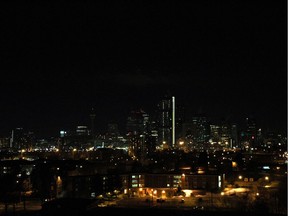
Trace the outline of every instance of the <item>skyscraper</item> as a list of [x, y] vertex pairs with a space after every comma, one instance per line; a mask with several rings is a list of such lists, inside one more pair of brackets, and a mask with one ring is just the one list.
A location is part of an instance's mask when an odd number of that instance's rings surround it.
[[238, 129], [236, 124], [232, 124], [231, 129], [231, 135], [232, 143], [232, 147], [237, 147], [237, 148], [239, 147], [238, 138]]
[[147, 153], [147, 147], [148, 129], [149, 115], [145, 112], [142, 110], [132, 110], [130, 114], [127, 119], [126, 131], [129, 144], [129, 155], [133, 157], [142, 160], [146, 157]]
[[209, 125], [206, 116], [202, 114], [198, 114], [197, 116], [192, 117], [192, 121], [193, 125], [192, 131], [194, 139], [198, 144], [200, 143], [204, 143], [208, 141], [209, 139]]
[[96, 115], [93, 108], [92, 109], [90, 114], [91, 126], [91, 135], [94, 140], [95, 133], [94, 122]]
[[170, 97], [166, 95], [160, 102], [158, 105], [159, 117], [158, 121], [159, 139], [159, 145], [162, 145], [167, 144], [169, 148], [174, 148], [176, 139], [175, 132], [175, 98], [174, 96]]
[[250, 143], [250, 147], [255, 147], [254, 144], [255, 146], [257, 133], [256, 123], [255, 119], [252, 117], [247, 117], [246, 120], [246, 140]]

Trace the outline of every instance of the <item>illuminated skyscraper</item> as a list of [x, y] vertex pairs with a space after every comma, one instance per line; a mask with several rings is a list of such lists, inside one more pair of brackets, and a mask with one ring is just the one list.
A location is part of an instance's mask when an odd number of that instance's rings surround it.
[[35, 140], [36, 140], [34, 132], [30, 131], [24, 131], [24, 129], [22, 128], [14, 128], [16, 129], [12, 130], [10, 142], [10, 148], [19, 149], [24, 149], [28, 150], [32, 148], [31, 147], [35, 145]]
[[129, 141], [129, 154], [134, 158], [136, 158], [142, 160], [146, 157], [147, 153], [147, 147], [148, 149], [147, 143], [148, 133], [148, 129], [149, 115], [145, 112], [142, 110], [133, 110], [128, 117], [127, 122], [126, 128], [128, 143]]
[[80, 135], [78, 136], [84, 135], [88, 135], [88, 127], [85, 125], [78, 125], [76, 128], [76, 135]]
[[220, 125], [220, 135], [221, 147], [226, 148], [232, 147], [231, 134], [231, 125], [227, 119], [223, 118], [222, 119]]
[[250, 117], [247, 117], [246, 120], [246, 133], [248, 140], [255, 139], [255, 138], [257, 134], [256, 122], [254, 118]]
[[220, 140], [220, 126], [218, 126], [220, 125], [210, 124], [210, 137], [212, 142], [214, 143], [218, 143]]
[[246, 120], [246, 140], [250, 143], [250, 147], [256, 147], [254, 146], [256, 143], [256, 139], [257, 133], [256, 122], [254, 118], [252, 117], [247, 117]]
[[192, 131], [194, 139], [196, 142], [197, 143], [204, 143], [208, 141], [209, 139], [209, 124], [208, 124], [206, 116], [202, 115], [204, 114], [200, 114], [198, 115], [193, 117], [192, 120], [193, 126]]
[[175, 97], [173, 96], [171, 97], [165, 96], [160, 102], [158, 105], [159, 117], [158, 121], [159, 139], [159, 144], [162, 145], [168, 145], [168, 147], [173, 148], [175, 147], [175, 142], [176, 138], [175, 133]]

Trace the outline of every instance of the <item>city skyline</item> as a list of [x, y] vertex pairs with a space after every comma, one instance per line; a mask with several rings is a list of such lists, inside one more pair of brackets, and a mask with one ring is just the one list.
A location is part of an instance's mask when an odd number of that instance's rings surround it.
[[[175, 135], [177, 139], [181, 138], [184, 129], [186, 124], [191, 125], [195, 119], [201, 118], [205, 118], [206, 123], [209, 128], [214, 125], [220, 126], [227, 125], [232, 129], [233, 124], [237, 127], [238, 132], [238, 136], [247, 130], [247, 123], [248, 119], [254, 121], [257, 130], [259, 129], [267, 135], [269, 133], [281, 134], [287, 137], [287, 132], [279, 130], [270, 126], [262, 119], [257, 119], [255, 115], [248, 114], [241, 117], [229, 115], [223, 116], [217, 116], [209, 115], [200, 108], [195, 113], [187, 112], [186, 109], [181, 104], [177, 104], [178, 97], [173, 96], [167, 97], [166, 94], [154, 107], [154, 109], [150, 109], [150, 112], [147, 112], [147, 109], [143, 109], [143, 106], [137, 106], [131, 107], [122, 113], [121, 118], [108, 120], [106, 115], [102, 116], [105, 120], [101, 119], [101, 115], [96, 114], [94, 106], [81, 115], [84, 118], [77, 121], [73, 118], [59, 126], [56, 124], [52, 127], [44, 129], [41, 127], [32, 126], [32, 127], [20, 125], [11, 128], [11, 130], [1, 136], [10, 136], [12, 131], [18, 128], [22, 128], [25, 132], [29, 131], [35, 133], [36, 136], [40, 138], [56, 137], [60, 135], [60, 131], [66, 131], [73, 134], [76, 132], [78, 126], [85, 126], [92, 133], [100, 135], [106, 134], [109, 130], [109, 125], [117, 125], [120, 135], [124, 135], [130, 131], [127, 131], [127, 126], [129, 123], [129, 118], [137, 113], [141, 113], [146, 114], [149, 124], [156, 122], [159, 131], [162, 123], [160, 119], [162, 114], [161, 106], [163, 100], [177, 101], [174, 103], [175, 109], [174, 113], [171, 108], [168, 116], [171, 126], [172, 131], [172, 119], [176, 120], [176, 124], [180, 123], [178, 131]], [[102, 124], [96, 121], [100, 119]], [[91, 119], [91, 115], [93, 116], [93, 120]]]
[[259, 124], [267, 129], [287, 133], [287, 80], [286, 41], [286, 1], [266, 2], [251, 2], [233, 1], [218, 3], [211, 1], [199, 3], [180, 3], [174, 4], [157, 1], [150, 3], [143, 1], [120, 3], [116, 1], [100, 2], [40, 2], [29, 4], [20, 1], [15, 4], [10, 2], [2, 2], [1, 12], [4, 18], [3, 31], [3, 42], [1, 46], [2, 72], [0, 119], [0, 135], [6, 135], [15, 127], [35, 129], [45, 132], [54, 133], [68, 126], [89, 123], [89, 113], [91, 108], [95, 108], [95, 130], [104, 130], [109, 122], [116, 122], [123, 126], [131, 109], [143, 108], [147, 113], [151, 113], [166, 92], [176, 97], [176, 103], [184, 107], [188, 113], [195, 116], [200, 110], [213, 119], [229, 118], [239, 123], [248, 116], [253, 115]]

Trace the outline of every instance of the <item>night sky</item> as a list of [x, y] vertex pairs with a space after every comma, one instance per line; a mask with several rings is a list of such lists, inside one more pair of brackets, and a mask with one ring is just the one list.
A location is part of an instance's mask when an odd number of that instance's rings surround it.
[[141, 107], [149, 113], [155, 109], [157, 103], [167, 91], [176, 97], [176, 102], [184, 106], [188, 115], [194, 115], [200, 110], [213, 120], [223, 118], [238, 122], [251, 115], [255, 117], [260, 127], [267, 129], [286, 132], [287, 112], [287, 40], [286, 27], [287, 4], [285, 0], [268, 1], [139, 1], [83, 1], [0, 1], [1, 19], [1, 36], [0, 59], [1, 80], [0, 135], [9, 135], [9, 131], [16, 127], [23, 127], [44, 134], [58, 135], [58, 130], [74, 127], [80, 124], [89, 124], [89, 111], [93, 106], [96, 112], [96, 130], [105, 131], [108, 122], [116, 122], [122, 128], [130, 110]]

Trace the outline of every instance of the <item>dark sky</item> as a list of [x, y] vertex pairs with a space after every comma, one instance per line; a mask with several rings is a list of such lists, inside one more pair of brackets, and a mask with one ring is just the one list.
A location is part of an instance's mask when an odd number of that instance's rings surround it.
[[46, 134], [80, 124], [89, 124], [89, 110], [94, 106], [96, 113], [96, 127], [99, 131], [105, 129], [108, 122], [116, 122], [123, 125], [130, 109], [140, 107], [149, 112], [155, 108], [156, 104], [167, 91], [176, 96], [176, 101], [184, 106], [189, 114], [194, 114], [201, 110], [212, 118], [229, 118], [235, 121], [242, 121], [244, 117], [251, 115], [255, 116], [259, 125], [272, 130], [286, 131], [287, 113], [287, 6], [286, 1], [174, 1], [89, 1], [0, 1], [1, 21], [1, 65], [1, 79], [0, 134], [5, 135], [13, 128], [19, 126]]

